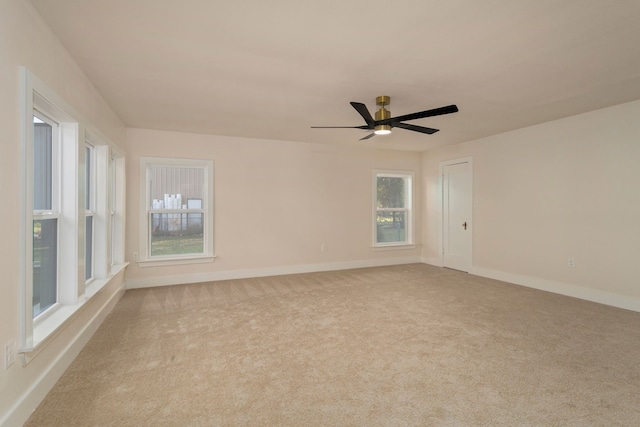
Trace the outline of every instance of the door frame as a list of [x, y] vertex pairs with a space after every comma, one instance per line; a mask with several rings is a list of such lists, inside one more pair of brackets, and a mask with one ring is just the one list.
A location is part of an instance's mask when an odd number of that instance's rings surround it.
[[475, 225], [473, 218], [475, 205], [473, 181], [473, 158], [470, 156], [442, 161], [439, 163], [439, 194], [440, 218], [439, 249], [439, 254], [440, 266], [444, 267], [444, 222], [445, 224], [444, 217], [445, 212], [444, 201], [444, 167], [464, 163], [468, 163], [470, 168], [471, 206], [471, 231], [470, 235], [471, 243], [471, 249], [470, 270], [472, 270], [473, 262], [473, 237]]

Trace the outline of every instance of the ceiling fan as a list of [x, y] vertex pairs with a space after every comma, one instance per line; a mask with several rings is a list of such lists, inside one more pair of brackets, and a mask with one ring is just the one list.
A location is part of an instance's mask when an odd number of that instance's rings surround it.
[[375, 114], [375, 120], [371, 115], [367, 108], [364, 104], [356, 102], [349, 102], [353, 107], [363, 118], [366, 124], [361, 126], [312, 126], [312, 128], [351, 128], [367, 130], [373, 130], [373, 132], [362, 138], [360, 140], [368, 139], [376, 135], [385, 135], [391, 133], [391, 129], [395, 127], [427, 134], [433, 134], [439, 130], [431, 128], [409, 124], [401, 122], [440, 115], [455, 113], [459, 110], [456, 105], [451, 105], [438, 108], [395, 117], [390, 117], [390, 111], [385, 108], [390, 102], [390, 96], [377, 96], [376, 103], [380, 108]]

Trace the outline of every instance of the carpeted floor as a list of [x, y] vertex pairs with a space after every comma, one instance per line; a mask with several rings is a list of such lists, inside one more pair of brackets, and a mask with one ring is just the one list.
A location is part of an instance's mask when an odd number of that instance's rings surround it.
[[408, 265], [206, 283], [128, 291], [85, 348], [28, 421], [27, 426], [510, 426], [640, 426], [640, 314], [421, 264]]

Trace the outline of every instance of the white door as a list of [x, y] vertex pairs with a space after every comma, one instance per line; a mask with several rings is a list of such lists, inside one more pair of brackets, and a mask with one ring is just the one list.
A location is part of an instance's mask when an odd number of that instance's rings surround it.
[[442, 164], [443, 220], [443, 266], [466, 272], [470, 271], [472, 263], [472, 179], [471, 160], [455, 163]]

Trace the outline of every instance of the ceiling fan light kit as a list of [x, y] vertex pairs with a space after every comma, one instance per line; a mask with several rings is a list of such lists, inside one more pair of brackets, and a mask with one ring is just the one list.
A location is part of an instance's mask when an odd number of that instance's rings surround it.
[[390, 134], [393, 127], [398, 127], [404, 129], [426, 134], [433, 134], [439, 130], [421, 126], [403, 123], [403, 121], [414, 120], [422, 118], [454, 113], [458, 111], [457, 105], [452, 105], [391, 118], [390, 111], [385, 108], [390, 102], [390, 96], [377, 96], [376, 103], [380, 108], [376, 111], [374, 119], [365, 105], [357, 102], [351, 102], [352, 107], [361, 115], [367, 125], [360, 126], [312, 126], [312, 128], [351, 128], [367, 130], [372, 130], [373, 132], [362, 138], [360, 140], [368, 139], [376, 135], [385, 135]]

